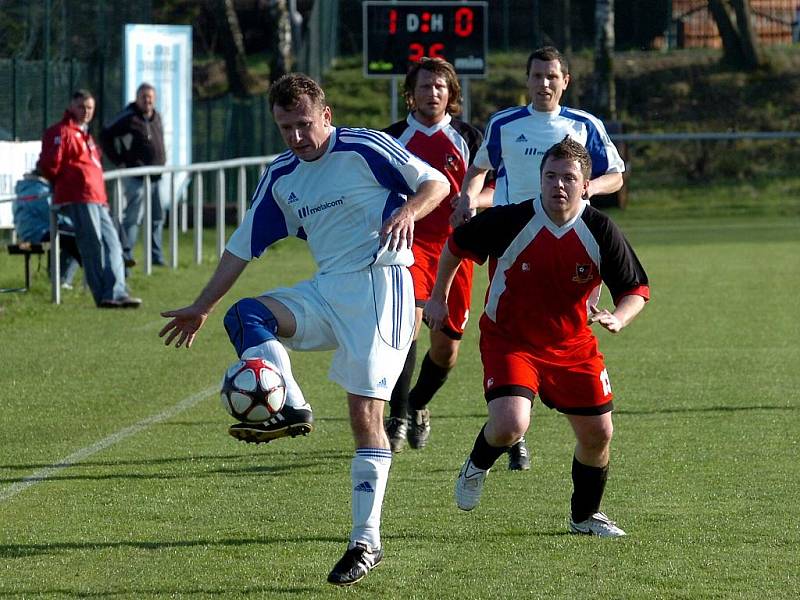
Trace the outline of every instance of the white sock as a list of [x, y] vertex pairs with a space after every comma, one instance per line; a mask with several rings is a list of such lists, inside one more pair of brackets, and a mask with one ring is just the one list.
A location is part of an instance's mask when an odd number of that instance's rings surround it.
[[351, 464], [352, 496], [352, 512], [353, 526], [350, 538], [351, 547], [357, 542], [367, 543], [371, 549], [381, 548], [380, 530], [381, 510], [391, 464], [392, 456], [390, 449], [370, 448], [358, 448]]
[[258, 357], [268, 360], [274, 364], [280, 371], [284, 379], [286, 386], [286, 397], [285, 404], [294, 408], [303, 407], [307, 404], [300, 388], [293, 376], [289, 356], [285, 348], [279, 340], [275, 339], [267, 340], [260, 344], [247, 349], [242, 354], [242, 359]]

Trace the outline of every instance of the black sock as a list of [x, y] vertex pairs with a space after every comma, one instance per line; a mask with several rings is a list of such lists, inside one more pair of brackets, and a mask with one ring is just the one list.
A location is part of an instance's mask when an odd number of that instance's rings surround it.
[[572, 471], [572, 477], [574, 489], [571, 499], [572, 520], [577, 523], [584, 521], [599, 510], [601, 501], [608, 476], [608, 464], [603, 467], [595, 467], [582, 464], [573, 456]]
[[476, 438], [470, 457], [474, 465], [478, 468], [489, 470], [501, 455], [508, 450], [508, 447], [494, 447], [489, 444], [485, 437], [485, 424]]
[[430, 401], [435, 393], [443, 386], [447, 379], [450, 369], [441, 367], [432, 361], [429, 352], [427, 352], [422, 362], [419, 375], [416, 384], [409, 394], [409, 408], [412, 410], [420, 410], [426, 406]]
[[416, 351], [417, 343], [415, 339], [411, 344], [409, 350], [403, 369], [393, 390], [390, 401], [390, 417], [406, 419], [408, 413], [409, 395], [409, 391], [416, 361]]

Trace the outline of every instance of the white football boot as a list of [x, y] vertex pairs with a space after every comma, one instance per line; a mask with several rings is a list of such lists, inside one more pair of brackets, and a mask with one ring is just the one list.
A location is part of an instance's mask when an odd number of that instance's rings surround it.
[[584, 521], [576, 523], [570, 519], [570, 527], [571, 533], [613, 538], [625, 536], [627, 534], [612, 521], [603, 512], [597, 512]]
[[456, 482], [454, 495], [458, 508], [465, 511], [469, 511], [475, 508], [479, 503], [484, 483], [489, 471], [477, 468], [472, 462], [469, 457], [462, 467]]

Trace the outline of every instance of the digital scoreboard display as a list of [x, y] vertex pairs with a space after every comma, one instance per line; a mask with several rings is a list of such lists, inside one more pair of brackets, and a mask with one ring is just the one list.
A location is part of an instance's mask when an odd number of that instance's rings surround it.
[[488, 2], [384, 2], [367, 1], [363, 4], [364, 34], [364, 65], [365, 75], [375, 77], [405, 76], [410, 65], [424, 57], [440, 57], [451, 63], [460, 77], [486, 77], [488, 42]]

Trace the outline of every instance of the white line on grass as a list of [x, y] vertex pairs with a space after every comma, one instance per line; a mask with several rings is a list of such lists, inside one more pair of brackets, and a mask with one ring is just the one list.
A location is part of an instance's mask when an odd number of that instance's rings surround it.
[[0, 492], [0, 501], [8, 500], [30, 487], [51, 477], [59, 472], [84, 460], [90, 456], [99, 452], [158, 423], [165, 421], [190, 408], [217, 391], [217, 386], [212, 386], [185, 399], [160, 413], [148, 417], [131, 426], [124, 428], [93, 444], [79, 450], [60, 461], [42, 469], [35, 473], [22, 479]]

